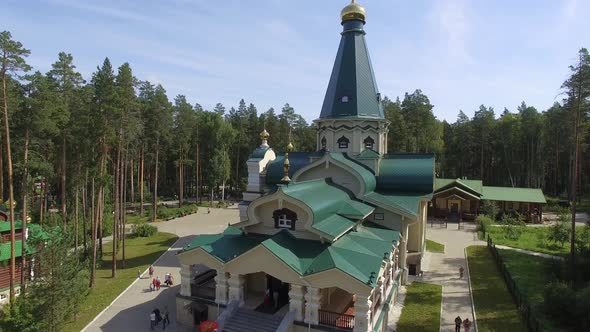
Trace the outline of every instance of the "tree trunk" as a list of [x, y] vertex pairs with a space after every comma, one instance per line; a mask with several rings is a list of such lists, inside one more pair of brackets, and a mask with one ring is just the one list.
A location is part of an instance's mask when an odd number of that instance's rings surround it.
[[4, 167], [3, 162], [4, 158], [2, 140], [0, 134], [0, 198], [3, 203], [4, 199]]
[[140, 202], [140, 217], [143, 217], [144, 213], [144, 205], [143, 207], [144, 201], [144, 147], [143, 144], [140, 150], [140, 163], [138, 172], [139, 177], [138, 182], [139, 186]]
[[86, 222], [88, 217], [87, 204], [88, 200], [87, 197], [88, 175], [88, 169], [86, 169], [85, 176], [84, 185], [82, 188], [82, 199], [83, 225], [83, 239], [84, 253], [87, 254], [87, 235]]
[[129, 176], [130, 182], [130, 200], [133, 204], [134, 200], [134, 165], [133, 158], [131, 158], [130, 161], [130, 178]]
[[27, 216], [27, 201], [28, 183], [27, 179], [28, 175], [27, 168], [28, 157], [29, 135], [29, 128], [26, 126], [24, 134], [24, 147], [23, 164], [22, 193], [22, 228], [23, 232], [22, 241], [21, 266], [21, 293], [25, 294], [24, 293], [26, 289], [26, 276], [25, 272], [27, 263], [26, 262], [26, 242]]
[[114, 190], [113, 207], [114, 211], [113, 220], [112, 245], [112, 273], [111, 277], [114, 278], [116, 277], [117, 263], [117, 249], [118, 235], [119, 231], [118, 226], [120, 210], [119, 205], [120, 183], [121, 157], [121, 129], [119, 132], [119, 142], [117, 150], [117, 158], [115, 163], [114, 174]]
[[183, 203], [183, 188], [184, 184], [183, 177], [183, 154], [182, 147], [180, 151], [179, 166], [179, 208], [182, 207]]
[[[126, 228], [126, 218], [127, 196], [127, 190], [126, 190], [128, 174], [129, 174], [127, 165], [128, 151], [127, 149], [125, 155], [124, 172], [124, 176], [122, 190], [123, 197], [122, 202], [122, 241], [122, 265], [125, 269], [125, 250]], [[131, 164], [131, 179], [133, 179], [133, 170]]]
[[92, 177], [91, 184], [91, 194], [92, 204], [91, 208], [92, 236], [93, 251], [91, 268], [90, 283], [90, 287], [93, 288], [95, 283], [96, 257], [97, 255], [97, 227], [98, 223], [96, 210], [95, 207], [98, 208], [98, 195], [95, 195], [95, 179], [96, 178]]
[[77, 173], [75, 181], [76, 181], [75, 194], [75, 209], [74, 213], [75, 225], [75, 251], [77, 252], [79, 244], [79, 192], [80, 188], [81, 168], [81, 163], [80, 158], [78, 155], [77, 166]]
[[154, 178], [153, 202], [153, 209], [152, 222], [156, 222], [157, 214], [157, 198], [158, 176], [158, 165], [159, 159], [158, 161], [159, 153], [159, 138], [158, 136], [156, 143], [155, 165]]
[[9, 198], [10, 202], [9, 206], [10, 216], [9, 215], [11, 229], [10, 233], [11, 245], [10, 268], [10, 280], [9, 284], [10, 290], [10, 303], [13, 303], [15, 298], [15, 292], [14, 287], [16, 267], [15, 252], [15, 226], [14, 205], [13, 180], [13, 175], [11, 153], [11, 149], [9, 127], [8, 112], [6, 92], [6, 68], [3, 66], [2, 71], [3, 97], [4, 109], [4, 126], [6, 150], [7, 170], [8, 182]]
[[196, 144], [196, 164], [195, 168], [196, 188], [196, 200], [197, 204], [199, 202], [200, 190], [199, 183], [200, 185], [199, 176], [199, 144]]
[[61, 210], [64, 226], [64, 231], [67, 224], [66, 198], [66, 165], [67, 167], [66, 160], [66, 137], [64, 133], [62, 141], [62, 156], [61, 185]]

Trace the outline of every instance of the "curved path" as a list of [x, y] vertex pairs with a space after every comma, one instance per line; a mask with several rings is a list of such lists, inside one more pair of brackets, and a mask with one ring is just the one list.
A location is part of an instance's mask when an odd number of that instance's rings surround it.
[[[211, 213], [207, 214], [207, 208], [200, 208], [198, 213], [164, 222], [157, 222], [158, 231], [176, 234], [179, 238], [177, 242], [154, 263], [155, 275], [163, 279], [165, 273], [171, 272], [177, 284], [169, 288], [163, 287], [158, 291], [149, 292], [149, 278], [146, 273], [132, 284], [109, 306], [81, 331], [88, 332], [106, 331], [113, 332], [124, 331], [131, 332], [150, 331], [149, 314], [156, 306], [162, 310], [166, 305], [170, 312], [171, 326], [166, 328], [167, 331], [174, 331], [185, 332], [190, 330], [177, 327], [175, 321], [176, 295], [179, 291], [180, 267], [175, 254], [197, 234], [209, 234], [220, 233], [226, 228], [228, 223], [236, 223], [239, 219], [239, 213], [237, 208], [221, 209], [211, 209]], [[162, 330], [161, 324], [155, 330]]]

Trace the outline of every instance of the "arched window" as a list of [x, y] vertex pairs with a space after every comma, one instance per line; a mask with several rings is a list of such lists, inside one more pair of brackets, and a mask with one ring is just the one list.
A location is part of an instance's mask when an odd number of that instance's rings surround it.
[[289, 209], [284, 208], [273, 212], [273, 216], [275, 224], [275, 228], [284, 228], [292, 230], [295, 230], [295, 224], [297, 220], [297, 214]]
[[324, 150], [326, 149], [327, 141], [325, 137], [322, 137], [321, 142], [321, 149]]
[[349, 139], [344, 136], [340, 137], [337, 142], [340, 149], [347, 149], [348, 147], [349, 141], [350, 143]]
[[366, 149], [373, 149], [375, 141], [369, 135], [364, 141], [365, 150]]

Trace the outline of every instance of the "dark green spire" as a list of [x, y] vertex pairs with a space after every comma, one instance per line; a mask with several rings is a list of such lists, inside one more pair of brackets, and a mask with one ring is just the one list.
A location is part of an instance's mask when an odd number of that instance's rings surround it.
[[384, 114], [381, 106], [380, 99], [364, 35], [364, 10], [362, 15], [343, 15], [342, 20], [343, 31], [338, 51], [320, 115], [320, 119], [347, 117], [378, 118], [384, 118]]

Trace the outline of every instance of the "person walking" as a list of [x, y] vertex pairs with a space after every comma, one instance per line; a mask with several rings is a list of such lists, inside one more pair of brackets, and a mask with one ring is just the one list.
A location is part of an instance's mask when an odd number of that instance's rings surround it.
[[159, 323], [162, 319], [160, 310], [157, 308], [155, 308], [153, 312], [154, 313], [156, 318], [155, 321], [155, 326], [158, 326]]
[[460, 332], [461, 328], [462, 320], [460, 316], [457, 316], [455, 319], [455, 332]]
[[464, 269], [462, 265], [459, 270], [460, 275], [460, 279], [462, 279], [464, 274]]
[[470, 332], [470, 329], [471, 323], [467, 317], [463, 322], [463, 327], [465, 332]]
[[149, 274], [150, 278], [152, 278], [154, 273], [154, 269], [153, 265], [150, 265], [149, 270]]
[[170, 325], [169, 315], [169, 311], [166, 305], [164, 308], [163, 324], [163, 328], [164, 330], [166, 329], [166, 325]]
[[138, 279], [141, 279], [141, 271], [138, 269], [137, 273]]
[[161, 282], [159, 278], [159, 276], [157, 276], [156, 279], [156, 289], [159, 290], [160, 290]]
[[151, 313], [150, 314], [150, 327], [153, 332], [155, 325], [156, 327], [156, 316], [154, 312], [153, 312]]

